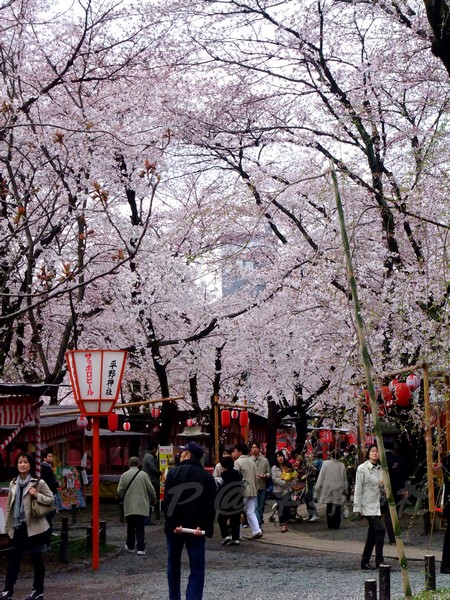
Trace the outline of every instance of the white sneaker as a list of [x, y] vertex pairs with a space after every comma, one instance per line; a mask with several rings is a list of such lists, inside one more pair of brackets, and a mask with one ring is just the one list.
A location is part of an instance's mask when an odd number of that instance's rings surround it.
[[224, 538], [223, 539], [221, 543], [223, 545], [227, 545], [231, 540], [232, 539], [231, 536], [227, 536]]
[[136, 551], [133, 549], [129, 549], [127, 545], [125, 543], [124, 549], [125, 547], [126, 552], [130, 553], [134, 553]]
[[137, 550], [137, 555], [144, 555], [146, 554], [144, 550], [139, 550], [138, 552]]
[[240, 540], [231, 540], [227, 545], [231, 546], [232, 545], [240, 545]]
[[319, 516], [317, 515], [313, 515], [309, 517], [308, 521], [310, 522], [314, 522], [319, 520]]

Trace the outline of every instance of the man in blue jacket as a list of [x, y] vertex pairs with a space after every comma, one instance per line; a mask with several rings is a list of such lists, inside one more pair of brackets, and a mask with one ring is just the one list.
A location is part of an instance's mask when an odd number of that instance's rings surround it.
[[[205, 571], [205, 537], [212, 537], [215, 517], [214, 503], [216, 488], [215, 481], [211, 474], [206, 471], [200, 463], [204, 450], [194, 442], [189, 442], [186, 446], [181, 448], [180, 464], [169, 471], [166, 478], [163, 505], [163, 510], [165, 514], [165, 529], [168, 551], [168, 565], [167, 570], [170, 600], [181, 600], [180, 580], [181, 574], [181, 555], [185, 544], [189, 556], [190, 572], [186, 593], [186, 600], [202, 600], [203, 594]], [[177, 532], [182, 528], [192, 529], [195, 533], [187, 533]]]

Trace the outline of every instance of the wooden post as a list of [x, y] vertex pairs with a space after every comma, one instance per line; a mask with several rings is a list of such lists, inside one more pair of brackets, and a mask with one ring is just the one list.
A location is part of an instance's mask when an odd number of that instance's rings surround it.
[[423, 367], [423, 377], [424, 407], [425, 429], [426, 456], [427, 468], [428, 505], [428, 510], [431, 518], [433, 517], [435, 509], [434, 480], [433, 473], [432, 439], [431, 430], [431, 413], [429, 391], [429, 374], [428, 365], [424, 364]]
[[425, 555], [425, 590], [427, 591], [436, 589], [436, 578], [435, 559], [435, 555]]
[[390, 565], [381, 564], [379, 567], [379, 600], [391, 600], [390, 583], [390, 577], [391, 569]]
[[359, 436], [358, 453], [359, 462], [361, 465], [364, 461], [364, 454], [363, 449], [366, 445], [366, 435], [364, 419], [364, 413], [362, 405], [362, 399], [358, 397], [358, 405], [357, 403], [358, 411], [358, 432]]
[[215, 393], [213, 397], [213, 407], [214, 429], [214, 460], [216, 464], [220, 461], [219, 448], [219, 406], [218, 395]]
[[62, 517], [61, 524], [61, 531], [59, 547], [59, 561], [65, 563], [69, 563], [68, 554], [69, 528], [68, 527], [68, 517]]
[[375, 579], [371, 579], [369, 580], [365, 580], [365, 593], [364, 600], [377, 600], [377, 583]]
[[98, 570], [100, 562], [99, 557], [99, 496], [100, 492], [99, 487], [100, 481], [99, 474], [100, 452], [99, 416], [93, 416], [92, 459], [93, 480], [92, 485], [92, 566], [93, 570]]
[[445, 404], [446, 416], [446, 453], [450, 452], [450, 376], [446, 375], [445, 378], [445, 396], [446, 400]]

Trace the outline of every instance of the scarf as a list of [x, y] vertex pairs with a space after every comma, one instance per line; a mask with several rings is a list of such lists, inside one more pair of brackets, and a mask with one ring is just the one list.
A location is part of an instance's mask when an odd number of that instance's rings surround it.
[[24, 508], [23, 497], [23, 492], [26, 485], [30, 482], [31, 476], [29, 473], [26, 478], [22, 479], [19, 475], [16, 480], [16, 493], [13, 508], [13, 527], [18, 528], [22, 523], [26, 522], [26, 517]]

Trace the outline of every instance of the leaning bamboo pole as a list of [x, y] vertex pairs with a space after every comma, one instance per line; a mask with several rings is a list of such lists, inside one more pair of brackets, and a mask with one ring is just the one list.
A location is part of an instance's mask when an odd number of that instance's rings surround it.
[[332, 165], [331, 173], [339, 219], [342, 240], [346, 262], [348, 278], [351, 289], [356, 322], [356, 329], [358, 336], [361, 355], [364, 367], [371, 408], [383, 475], [383, 480], [393, 526], [401, 570], [405, 599], [412, 599], [412, 592], [406, 556], [398, 516], [392, 491], [379, 417], [370, 357], [365, 333], [365, 329], [358, 297], [356, 280], [352, 263], [350, 246], [346, 229], [344, 212], [335, 171]]

